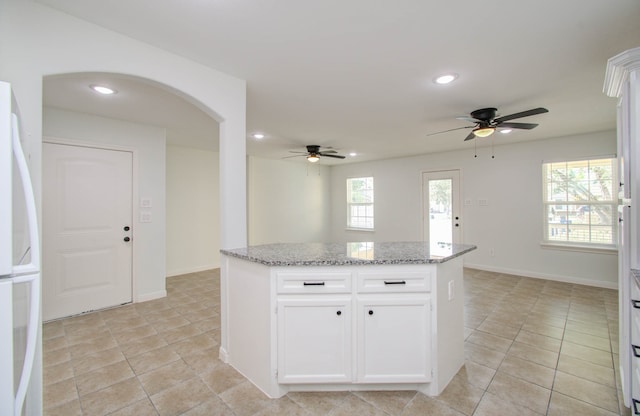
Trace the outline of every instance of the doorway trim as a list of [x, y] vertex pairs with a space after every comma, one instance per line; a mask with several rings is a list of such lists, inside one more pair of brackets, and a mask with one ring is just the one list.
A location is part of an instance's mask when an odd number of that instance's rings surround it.
[[[117, 151], [124, 151], [132, 153], [132, 205], [131, 209], [132, 215], [132, 222], [137, 223], [139, 218], [139, 207], [136, 201], [139, 201], [139, 180], [138, 149], [132, 147], [109, 144], [105, 143], [55, 137], [51, 136], [43, 136], [42, 140], [43, 144], [46, 143], [98, 149]], [[146, 294], [140, 297], [137, 290], [137, 276], [136, 272], [137, 256], [137, 239], [132, 237], [131, 278], [132, 303], [142, 302], [159, 298], [166, 296], [166, 290], [161, 293], [156, 293]], [[42, 210], [47, 209], [46, 201], [42, 201]], [[135, 237], [135, 230], [132, 236]], [[136, 230], [137, 226], [132, 229]]]

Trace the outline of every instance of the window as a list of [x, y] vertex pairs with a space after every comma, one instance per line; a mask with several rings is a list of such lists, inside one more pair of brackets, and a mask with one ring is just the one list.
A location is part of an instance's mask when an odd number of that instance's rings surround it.
[[544, 239], [546, 243], [574, 246], [586, 246], [608, 248], [614, 248], [617, 244], [617, 171], [615, 157], [590, 160], [581, 160], [543, 164]]
[[364, 177], [360, 178], [353, 178], [347, 179], [347, 228], [368, 229], [372, 230], [374, 227], [374, 186], [373, 177]]

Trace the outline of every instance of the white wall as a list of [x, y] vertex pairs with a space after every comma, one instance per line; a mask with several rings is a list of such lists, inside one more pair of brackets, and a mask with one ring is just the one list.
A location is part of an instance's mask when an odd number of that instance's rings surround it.
[[[47, 75], [81, 72], [111, 72], [141, 77], [158, 83], [188, 99], [220, 123], [220, 184], [221, 246], [228, 247], [245, 245], [247, 239], [246, 216], [246, 82], [224, 74], [202, 65], [80, 20], [33, 2], [22, 0], [2, 0], [0, 16], [0, 80], [11, 82], [21, 111], [23, 128], [26, 133], [24, 140], [26, 153], [31, 165], [36, 202], [40, 208], [41, 197], [42, 79]], [[33, 377], [27, 399], [27, 414], [40, 414], [42, 407], [42, 378], [41, 341], [39, 341]]]
[[166, 154], [167, 160], [166, 170], [167, 218], [167, 276], [183, 274], [220, 267], [219, 184], [219, 154], [215, 152], [176, 146], [167, 146]]
[[319, 164], [300, 163], [249, 157], [248, 167], [249, 217], [249, 243], [253, 245], [283, 242], [317, 242], [328, 241], [330, 236], [329, 226], [331, 206], [330, 195], [330, 168]]
[[[462, 200], [470, 199], [474, 205], [463, 207], [462, 222], [464, 242], [477, 245], [478, 249], [464, 257], [465, 266], [507, 273], [617, 288], [617, 253], [599, 254], [542, 248], [542, 215], [541, 164], [543, 160], [570, 159], [602, 155], [614, 155], [616, 150], [616, 135], [614, 131], [495, 146], [495, 159], [491, 158], [491, 148], [483, 147], [478, 149], [478, 157], [474, 158], [473, 145], [467, 150], [332, 167], [331, 191], [332, 195], [331, 236], [334, 241], [371, 241], [422, 240], [421, 191], [421, 172], [431, 170], [462, 169]], [[365, 233], [346, 230], [346, 216], [345, 187], [346, 177], [373, 176], [375, 183], [375, 232]], [[478, 199], [488, 199], [488, 206], [478, 206]], [[491, 248], [495, 254], [490, 256]]]
[[[43, 113], [43, 132], [46, 137], [122, 147], [135, 151], [134, 171], [134, 182], [133, 241], [133, 254], [134, 301], [145, 300], [165, 296], [165, 234], [166, 230], [165, 195], [165, 130], [161, 128], [46, 107]], [[152, 198], [152, 223], [142, 223], [138, 221], [139, 199], [143, 197]], [[47, 201], [42, 201], [45, 210]]]

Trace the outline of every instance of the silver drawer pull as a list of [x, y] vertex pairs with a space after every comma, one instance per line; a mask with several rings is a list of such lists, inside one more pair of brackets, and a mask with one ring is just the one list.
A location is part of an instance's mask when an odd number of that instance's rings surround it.
[[324, 286], [325, 284], [325, 282], [303, 282], [303, 285], [306, 286]]

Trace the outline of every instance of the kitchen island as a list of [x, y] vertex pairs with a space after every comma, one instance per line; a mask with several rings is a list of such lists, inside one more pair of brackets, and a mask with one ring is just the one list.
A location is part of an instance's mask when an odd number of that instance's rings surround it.
[[221, 251], [221, 337], [220, 358], [234, 367], [270, 397], [278, 398], [290, 391], [382, 390], [417, 390], [429, 395], [438, 395], [464, 364], [463, 274], [462, 255], [477, 248], [472, 245], [430, 244], [426, 242], [380, 242], [341, 243], [273, 244]]

